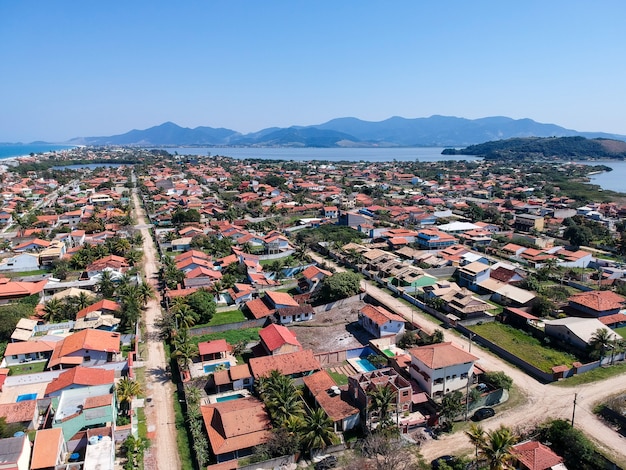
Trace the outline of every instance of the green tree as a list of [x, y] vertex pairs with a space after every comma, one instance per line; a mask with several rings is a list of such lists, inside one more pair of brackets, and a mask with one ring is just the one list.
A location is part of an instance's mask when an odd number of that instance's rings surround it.
[[55, 323], [61, 319], [63, 310], [65, 307], [64, 303], [60, 300], [56, 298], [50, 298], [44, 305], [44, 320], [50, 323]]
[[540, 317], [544, 317], [548, 316], [553, 313], [556, 309], [556, 305], [551, 301], [544, 296], [538, 295], [535, 299], [532, 306], [531, 310], [533, 314]]
[[469, 438], [471, 443], [475, 446], [475, 458], [476, 464], [478, 461], [478, 453], [479, 449], [485, 445], [486, 437], [484, 429], [479, 424], [471, 423], [469, 429], [465, 433], [468, 438]]
[[613, 339], [615, 334], [607, 328], [598, 328], [591, 336], [589, 343], [590, 356], [593, 358], [597, 358], [601, 363], [604, 358], [607, 350], [611, 347]]
[[487, 462], [489, 470], [496, 470], [513, 469], [512, 463], [513, 459], [511, 452], [512, 446], [517, 442], [517, 438], [510, 429], [502, 425], [497, 429], [486, 433], [485, 439], [480, 448], [481, 455]]
[[323, 300], [330, 302], [344, 298], [347, 298], [360, 292], [360, 276], [355, 273], [347, 271], [345, 272], [336, 273], [331, 276], [324, 278], [320, 292], [320, 295]]
[[202, 324], [208, 323], [212, 318], [216, 311], [216, 305], [213, 295], [204, 289], [201, 289], [187, 296], [187, 303], [192, 310], [194, 311], [199, 323]]
[[379, 426], [382, 430], [393, 425], [392, 417], [390, 413], [396, 399], [396, 391], [392, 389], [389, 385], [384, 386], [378, 386], [374, 388], [367, 393], [368, 397], [368, 410], [370, 417], [370, 428], [371, 426], [371, 415], [377, 415], [379, 422]]
[[100, 273], [100, 278], [96, 284], [96, 287], [99, 293], [106, 299], [111, 299], [114, 297], [116, 286], [112, 276], [111, 271], [105, 270]]
[[462, 401], [463, 396], [460, 391], [454, 391], [443, 396], [441, 407], [440, 416], [446, 420], [447, 422], [451, 422], [463, 412], [464, 408]]
[[506, 390], [510, 390], [513, 384], [513, 379], [505, 373], [501, 371], [496, 371], [494, 372], [486, 372], [484, 375], [484, 380], [492, 385], [497, 388], [501, 388]]
[[310, 451], [317, 449], [324, 449], [328, 446], [338, 442], [338, 439], [334, 432], [334, 428], [332, 420], [326, 414], [323, 409], [317, 408], [311, 413], [305, 416], [302, 437], [302, 444]]
[[131, 403], [134, 398], [142, 393], [141, 385], [136, 381], [131, 379], [127, 376], [125, 376], [116, 384], [115, 388], [117, 399], [120, 404], [120, 406], [126, 415], [130, 414]]

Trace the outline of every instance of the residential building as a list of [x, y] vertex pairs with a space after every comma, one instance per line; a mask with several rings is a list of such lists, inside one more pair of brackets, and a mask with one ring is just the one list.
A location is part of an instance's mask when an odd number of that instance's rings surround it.
[[370, 401], [369, 393], [379, 387], [391, 387], [396, 399], [396, 407], [395, 412], [402, 413], [410, 411], [412, 399], [412, 388], [410, 382], [392, 368], [383, 368], [369, 372], [359, 373], [348, 378], [348, 394], [351, 401], [364, 413], [368, 410]]
[[490, 267], [482, 262], [476, 261], [461, 267], [457, 268], [458, 284], [459, 286], [467, 288], [474, 291], [478, 290], [478, 285], [482, 282], [490, 277]]
[[53, 469], [65, 463], [68, 452], [67, 446], [61, 428], [49, 428], [36, 431], [34, 442], [32, 449], [32, 458], [30, 468], [32, 470], [46, 470]]
[[515, 468], [519, 470], [568, 470], [563, 463], [563, 458], [552, 451], [548, 446], [536, 441], [528, 441], [513, 445], [510, 452], [516, 460], [517, 464]]
[[[304, 376], [310, 375], [314, 372], [322, 369], [319, 362], [314, 356], [312, 350], [301, 350], [299, 351], [276, 355], [251, 358], [249, 362], [250, 369], [255, 380], [261, 377], [268, 376], [272, 370], [278, 370], [282, 375], [286, 375], [294, 379], [299, 379]], [[298, 384], [301, 380], [296, 380]]]
[[584, 315], [589, 315], [595, 317], [599, 317], [617, 314], [625, 306], [626, 298], [612, 291], [590, 291], [572, 295], [568, 300], [570, 308]]
[[322, 370], [304, 378], [302, 378], [308, 394], [314, 401], [317, 407], [322, 408], [333, 423], [335, 432], [344, 432], [354, 428], [360, 423], [360, 411], [349, 403], [347, 391], [342, 391], [326, 370]]
[[568, 317], [562, 319], [550, 320], [544, 320], [546, 335], [557, 339], [567, 344], [578, 348], [585, 351], [597, 330], [605, 330], [611, 339], [622, 339], [619, 335], [606, 326], [596, 318]]
[[383, 307], [370, 305], [363, 306], [359, 311], [359, 324], [366, 330], [377, 338], [393, 335], [398, 335], [404, 332], [405, 326], [405, 322], [404, 318], [387, 310]]
[[264, 404], [254, 396], [207, 405], [201, 406], [201, 411], [207, 433], [211, 451], [218, 463], [244, 457], [252, 454], [255, 447], [264, 443], [270, 436], [270, 419]]
[[411, 357], [410, 375], [430, 397], [440, 397], [450, 392], [466, 388], [473, 373], [474, 364], [479, 358], [461, 349], [449, 342], [428, 345], [413, 348], [408, 351]]
[[21, 470], [29, 470], [29, 463], [31, 455], [31, 449], [30, 442], [26, 434], [22, 435], [23, 436], [0, 439], [0, 469]]
[[271, 324], [259, 331], [260, 343], [267, 354], [272, 355], [291, 353], [302, 350], [302, 346], [296, 337], [296, 335], [287, 328], [283, 326], [274, 324]]

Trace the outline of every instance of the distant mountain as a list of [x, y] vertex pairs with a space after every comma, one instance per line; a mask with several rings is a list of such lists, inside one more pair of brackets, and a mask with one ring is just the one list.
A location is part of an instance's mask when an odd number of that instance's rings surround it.
[[591, 159], [626, 159], [626, 144], [623, 140], [603, 139], [589, 139], [579, 136], [574, 137], [524, 138], [515, 138], [504, 140], [492, 141], [470, 146], [463, 149], [445, 149], [442, 154], [449, 155], [475, 155], [494, 160], [545, 159], [566, 159], [570, 160]]
[[579, 132], [551, 124], [539, 123], [530, 119], [513, 119], [506, 117], [490, 117], [473, 120], [462, 118], [435, 115], [427, 118], [406, 119], [401, 117], [394, 117], [378, 122], [365, 121], [352, 117], [338, 118], [319, 125], [307, 126], [294, 126], [287, 128], [269, 128], [245, 135], [231, 129], [204, 127], [184, 128], [170, 122], [143, 130], [133, 130], [124, 134], [106, 137], [80, 137], [70, 140], [68, 144], [101, 145], [176, 146], [245, 146], [268, 147], [431, 147], [456, 147], [473, 145], [481, 142], [522, 137], [566, 137], [577, 136], [626, 140], [626, 136], [602, 133]]

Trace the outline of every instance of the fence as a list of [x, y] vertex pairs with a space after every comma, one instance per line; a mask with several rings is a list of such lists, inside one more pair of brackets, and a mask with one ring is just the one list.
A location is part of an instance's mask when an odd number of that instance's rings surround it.
[[[295, 454], [290, 456], [284, 456], [275, 458], [270, 460], [259, 462], [243, 466], [237, 466], [238, 470], [254, 470], [261, 469], [266, 470], [271, 470], [283, 468], [289, 468], [291, 465], [296, 463]], [[212, 466], [208, 466], [206, 470], [210, 470]], [[222, 465], [217, 464], [222, 468]]]
[[193, 328], [188, 329], [191, 336], [199, 336], [207, 334], [215, 333], [219, 333], [230, 330], [239, 329], [256, 328], [260, 328], [264, 326], [267, 322], [267, 318], [262, 318], [260, 319], [250, 320], [242, 322], [232, 323], [222, 325], [210, 326], [205, 326]]

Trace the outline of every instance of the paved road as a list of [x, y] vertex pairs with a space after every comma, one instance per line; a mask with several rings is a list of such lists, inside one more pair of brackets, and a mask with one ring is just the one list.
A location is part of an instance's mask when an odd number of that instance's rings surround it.
[[[146, 370], [147, 389], [146, 394], [151, 400], [146, 409], [146, 414], [149, 434], [153, 436], [151, 440], [151, 447], [146, 456], [145, 468], [150, 470], [163, 469], [176, 469], [181, 468], [176, 438], [175, 416], [172, 400], [176, 393], [169, 372], [169, 365], [166, 359], [163, 344], [158, 338], [158, 332], [154, 322], [161, 314], [160, 300], [153, 300], [148, 303], [145, 313], [146, 337], [142, 340], [147, 343], [148, 357], [144, 359]], [[138, 197], [137, 190], [133, 188], [134, 215], [142, 234], [144, 240], [143, 247], [144, 254], [143, 267], [147, 281], [156, 289], [155, 280], [158, 273], [156, 248], [148, 229], [150, 225], [146, 224], [146, 218]]]
[[[626, 374], [602, 381], [573, 388], [561, 387], [551, 384], [547, 385], [539, 382], [525, 373], [488, 351], [473, 345], [470, 352], [479, 358], [479, 364], [488, 371], [503, 371], [510, 376], [525, 398], [524, 403], [518, 407], [499, 413], [494, 417], [483, 422], [483, 427], [487, 430], [495, 429], [502, 424], [521, 431], [530, 429], [549, 418], [558, 418], [570, 420], [572, 417], [574, 394], [578, 392], [575, 421], [575, 426], [583, 431], [590, 437], [607, 453], [622, 463], [626, 463], [626, 439], [595, 416], [592, 411], [595, 404], [614, 394], [626, 390]], [[372, 284], [364, 280], [362, 286], [368, 294], [409, 321], [413, 321], [428, 333], [441, 328], [440, 324], [423, 315], [420, 310], [408, 305]], [[456, 433], [423, 444], [421, 448], [422, 455], [428, 460], [446, 454], [469, 454], [473, 452], [473, 447], [463, 433]], [[471, 348], [467, 339], [444, 329], [444, 341], [450, 341], [466, 351]], [[338, 272], [346, 270], [315, 253], [309, 253], [313, 259], [334, 267]]]

